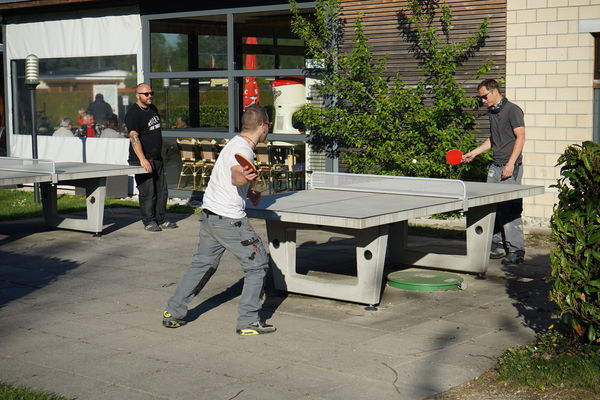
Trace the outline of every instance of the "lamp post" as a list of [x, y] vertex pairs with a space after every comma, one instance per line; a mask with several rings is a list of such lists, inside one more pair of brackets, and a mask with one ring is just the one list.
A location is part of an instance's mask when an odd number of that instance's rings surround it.
[[[38, 156], [37, 136], [36, 127], [36, 113], [35, 94], [35, 90], [39, 82], [39, 58], [35, 55], [31, 54], [26, 57], [25, 64], [25, 85], [29, 86], [30, 92], [31, 125], [32, 133], [32, 158], [37, 160]], [[40, 200], [39, 183], [34, 183], [34, 201], [38, 204]]]
[[166, 130], [167, 129], [171, 128], [171, 124], [169, 120], [169, 94], [170, 80], [169, 78], [165, 78], [164, 80], [163, 78], [163, 87], [165, 90], [165, 118], [167, 122]]

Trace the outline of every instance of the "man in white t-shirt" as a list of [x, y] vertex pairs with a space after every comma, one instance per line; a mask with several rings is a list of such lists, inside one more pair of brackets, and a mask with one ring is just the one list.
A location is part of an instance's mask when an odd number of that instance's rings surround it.
[[242, 132], [230, 140], [220, 153], [212, 172], [203, 200], [203, 209], [200, 219], [199, 241], [198, 248], [190, 267], [182, 277], [174, 294], [169, 300], [163, 315], [163, 326], [170, 328], [176, 328], [186, 324], [187, 305], [200, 291], [217, 269], [221, 257], [226, 248], [238, 258], [245, 275], [243, 288], [238, 307], [237, 334], [244, 336], [264, 334], [274, 332], [275, 328], [260, 320], [259, 312], [262, 307], [260, 298], [268, 265], [268, 255], [263, 244], [251, 225], [245, 213], [245, 201], [248, 196], [256, 205], [260, 200], [260, 193], [248, 190], [250, 182], [257, 178], [257, 172], [244, 168], [235, 160], [234, 154], [240, 153], [250, 160], [254, 160], [254, 150], [257, 144], [265, 140], [268, 134], [270, 123], [265, 109], [257, 104], [247, 108], [242, 117]]

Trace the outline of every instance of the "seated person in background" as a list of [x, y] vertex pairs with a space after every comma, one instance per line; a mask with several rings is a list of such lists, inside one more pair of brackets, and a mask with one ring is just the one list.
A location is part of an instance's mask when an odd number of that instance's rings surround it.
[[81, 108], [78, 111], [78, 115], [77, 122], [79, 126], [80, 127], [82, 127], [84, 125], [84, 121], [83, 119], [86, 114], [85, 110]]
[[89, 137], [97, 137], [96, 133], [95, 126], [94, 116], [90, 114], [86, 114], [83, 118], [83, 120], [84, 124], [82, 126], [84, 134], [84, 136]]
[[63, 118], [60, 123], [60, 127], [55, 131], [54, 132], [52, 136], [63, 137], [72, 137], [74, 136], [72, 130], [72, 120], [69, 118]]
[[187, 120], [185, 116], [181, 115], [179, 116], [177, 116], [175, 124], [171, 127], [174, 128], [188, 128]]
[[124, 137], [118, 130], [118, 117], [116, 114], [112, 114], [112, 115], [106, 122], [106, 128], [103, 129], [101, 133], [101, 137], [104, 138], [124, 138]]

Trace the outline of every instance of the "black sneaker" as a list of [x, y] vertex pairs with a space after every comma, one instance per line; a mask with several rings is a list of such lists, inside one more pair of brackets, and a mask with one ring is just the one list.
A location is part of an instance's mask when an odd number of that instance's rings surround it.
[[178, 228], [178, 225], [174, 222], [168, 221], [162, 222], [164, 223], [159, 224], [159, 227], [164, 230], [165, 229], [173, 229]]
[[167, 311], [163, 311], [163, 319], [162, 323], [164, 327], [171, 328], [177, 328], [182, 326], [186, 324], [188, 322], [184, 319], [180, 319], [173, 316]]
[[237, 328], [236, 333], [242, 336], [250, 336], [270, 333], [275, 332], [276, 328], [263, 322], [259, 321], [246, 325], [247, 326]]
[[162, 230], [155, 221], [150, 223], [144, 226], [144, 230], [152, 232], [158, 232]]
[[507, 256], [500, 262], [505, 265], [516, 265], [524, 263], [524, 256], [518, 252], [511, 252], [507, 254]]

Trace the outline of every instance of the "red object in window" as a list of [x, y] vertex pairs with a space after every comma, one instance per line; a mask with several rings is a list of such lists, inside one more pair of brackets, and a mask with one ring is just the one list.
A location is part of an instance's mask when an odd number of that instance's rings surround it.
[[[259, 104], [259, 94], [258, 85], [255, 77], [244, 77], [243, 100], [243, 111], [249, 106], [255, 104]], [[244, 69], [247, 70], [255, 70], [257, 66], [257, 61], [256, 54], [247, 54], [243, 57], [245, 58]], [[245, 43], [254, 45], [258, 44], [256, 37], [247, 37]]]
[[271, 83], [272, 87], [277, 87], [282, 86], [293, 85], [302, 84], [302, 86], [305, 82], [305, 78], [303, 77], [289, 76], [287, 77], [286, 77], [275, 80]]

